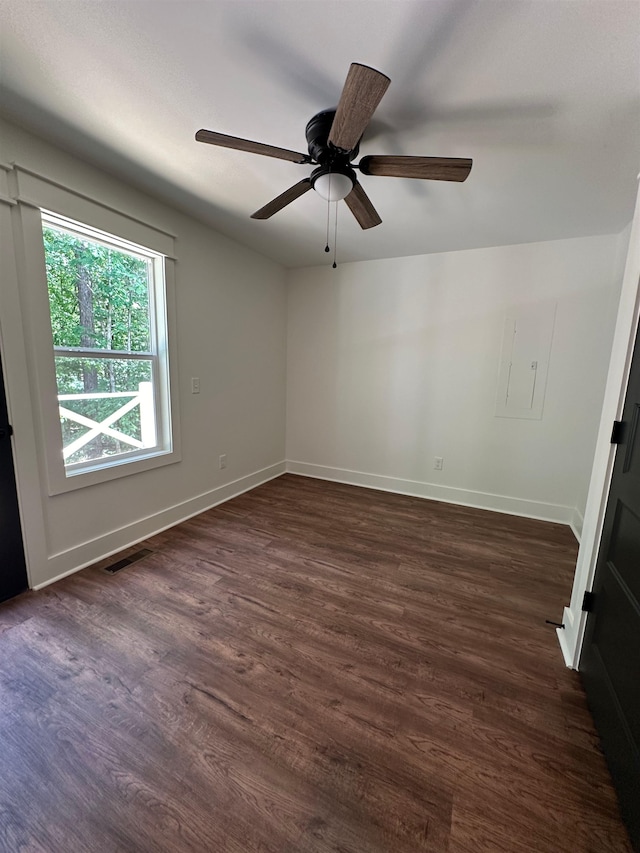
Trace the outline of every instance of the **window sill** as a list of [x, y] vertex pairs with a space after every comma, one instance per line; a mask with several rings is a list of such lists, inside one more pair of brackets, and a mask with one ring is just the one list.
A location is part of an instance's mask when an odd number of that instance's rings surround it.
[[103, 464], [90, 469], [84, 469], [71, 473], [67, 473], [63, 470], [49, 471], [48, 482], [48, 494], [52, 496], [99, 484], [168, 465], [181, 461], [180, 452], [174, 451], [155, 452], [151, 455], [118, 461], [111, 461], [107, 464]]

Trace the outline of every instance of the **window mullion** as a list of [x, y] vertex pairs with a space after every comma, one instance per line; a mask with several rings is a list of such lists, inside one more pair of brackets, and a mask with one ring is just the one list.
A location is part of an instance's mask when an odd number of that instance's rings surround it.
[[66, 356], [74, 358], [83, 357], [92, 359], [109, 358], [120, 360], [147, 360], [152, 359], [156, 354], [152, 351], [136, 351], [136, 352], [113, 350], [54, 346], [55, 355], [59, 357], [65, 357]]

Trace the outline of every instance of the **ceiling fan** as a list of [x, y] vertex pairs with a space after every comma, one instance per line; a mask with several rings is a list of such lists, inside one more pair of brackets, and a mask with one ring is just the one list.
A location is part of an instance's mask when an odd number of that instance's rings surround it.
[[411, 156], [377, 155], [363, 157], [357, 165], [351, 162], [357, 157], [362, 136], [391, 81], [386, 75], [366, 65], [351, 63], [337, 108], [320, 112], [312, 117], [305, 128], [309, 154], [302, 153], [203, 129], [195, 133], [197, 141], [298, 163], [316, 166], [309, 177], [304, 178], [251, 215], [255, 219], [267, 219], [311, 189], [329, 201], [345, 200], [355, 218], [363, 229], [372, 228], [382, 221], [357, 178], [355, 170], [367, 175], [462, 182], [467, 178], [472, 166], [472, 159]]

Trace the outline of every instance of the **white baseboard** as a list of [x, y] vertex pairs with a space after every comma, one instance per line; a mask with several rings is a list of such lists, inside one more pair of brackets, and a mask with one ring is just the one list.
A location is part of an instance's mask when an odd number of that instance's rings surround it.
[[571, 507], [451, 487], [430, 483], [403, 479], [312, 464], [287, 459], [286, 468], [288, 473], [418, 497], [541, 520], [572, 525], [577, 511]]
[[567, 667], [573, 668], [573, 657], [567, 641], [567, 637], [566, 630], [562, 628], [557, 628], [556, 631], [560, 647], [563, 655], [564, 661]]
[[581, 610], [573, 611], [570, 606], [563, 609], [562, 620], [566, 628], [557, 630], [560, 647], [566, 664], [569, 668], [579, 670], [580, 646], [581, 640], [584, 632], [587, 614]]
[[559, 643], [566, 666], [570, 668], [577, 668], [573, 650], [575, 644], [573, 641], [576, 627], [573, 612], [568, 606], [563, 609], [562, 620], [564, 627], [556, 629]]
[[[47, 564], [50, 575], [48, 579], [37, 584], [32, 588], [39, 590], [96, 562], [117, 553], [196, 515], [231, 499], [287, 472], [298, 475], [424, 498], [569, 525], [578, 539], [582, 528], [582, 517], [577, 510], [565, 506], [545, 503], [397, 478], [288, 460], [275, 464], [195, 497], [67, 550], [50, 555]], [[560, 631], [558, 636], [565, 655], [565, 649]]]
[[582, 532], [584, 522], [584, 518], [577, 508], [574, 508], [572, 518], [570, 524], [571, 529], [575, 536], [579, 544], [581, 542]]
[[286, 463], [280, 462], [183, 502], [174, 505], [160, 512], [117, 529], [97, 538], [85, 542], [70, 549], [49, 556], [48, 567], [53, 576], [32, 588], [39, 590], [96, 562], [131, 546], [235, 497], [285, 473]]

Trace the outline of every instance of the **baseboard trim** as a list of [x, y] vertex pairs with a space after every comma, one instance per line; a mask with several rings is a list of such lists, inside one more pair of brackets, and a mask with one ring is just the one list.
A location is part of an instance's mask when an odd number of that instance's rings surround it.
[[48, 565], [54, 576], [32, 586], [33, 590], [39, 590], [95, 563], [246, 492], [287, 472], [292, 474], [477, 508], [513, 515], [569, 525], [579, 542], [582, 528], [582, 516], [575, 508], [443, 486], [434, 484], [288, 460], [280, 462], [168, 508], [160, 512], [63, 551], [50, 555]]
[[565, 630], [561, 628], [557, 628], [556, 631], [558, 638], [559, 643], [563, 656], [565, 663], [568, 668], [573, 668], [573, 662], [571, 654], [566, 639], [566, 635]]
[[[281, 475], [286, 472], [286, 463], [282, 461], [170, 507], [162, 511], [61, 552], [50, 555], [47, 566], [54, 572], [59, 564], [61, 570], [48, 579], [33, 586], [33, 590], [40, 590], [91, 565], [99, 560], [106, 558], [218, 505], [223, 503]], [[71, 569], [61, 567], [72, 563]]]
[[418, 497], [498, 512], [506, 514], [571, 525], [576, 510], [570, 507], [450, 487], [424, 482], [403, 479], [306, 463], [287, 459], [286, 468], [288, 473], [347, 484]]
[[572, 518], [570, 524], [571, 529], [578, 543], [582, 542], [581, 541], [584, 520], [583, 516], [577, 508], [574, 508]]
[[579, 648], [579, 638], [582, 637], [587, 614], [582, 611], [574, 611], [570, 606], [563, 608], [562, 621], [565, 626], [564, 630], [558, 629], [558, 639], [565, 663], [570, 668], [578, 670], [580, 653]]

